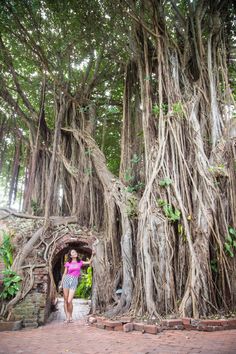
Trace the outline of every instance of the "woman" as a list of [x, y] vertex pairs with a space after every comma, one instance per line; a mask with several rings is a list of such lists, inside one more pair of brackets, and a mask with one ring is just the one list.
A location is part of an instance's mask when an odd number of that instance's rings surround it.
[[86, 262], [82, 261], [78, 261], [78, 253], [73, 249], [69, 251], [68, 256], [68, 260], [65, 264], [65, 269], [62, 277], [61, 286], [63, 288], [64, 302], [64, 310], [66, 315], [66, 319], [64, 322], [68, 323], [73, 321], [72, 320], [73, 305], [72, 303], [74, 295], [75, 292], [78, 284], [78, 279], [80, 275], [80, 271], [82, 266], [87, 265], [91, 265], [93, 254], [90, 260]]

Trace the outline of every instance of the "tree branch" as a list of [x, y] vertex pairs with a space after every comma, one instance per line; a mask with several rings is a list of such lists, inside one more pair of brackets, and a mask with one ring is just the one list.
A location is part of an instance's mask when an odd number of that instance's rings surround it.
[[128, 8], [135, 14], [133, 14], [130, 12], [126, 10], [126, 12], [128, 15], [129, 16], [137, 23], [141, 25], [147, 32], [155, 38], [159, 38], [159, 36], [148, 27], [140, 17], [136, 14], [134, 10], [129, 4], [126, 0], [122, 0], [128, 5]]
[[6, 84], [2, 77], [1, 76], [1, 81], [2, 85], [0, 87], [0, 95], [11, 107], [15, 109], [16, 112], [23, 120], [28, 126], [32, 127], [32, 123], [34, 123], [34, 121], [29, 118], [22, 110], [18, 104], [6, 88]]
[[171, 4], [173, 8], [173, 9], [178, 17], [184, 28], [185, 26], [186, 28], [186, 22], [184, 17], [177, 6], [175, 2], [176, 1], [170, 0]]
[[[8, 10], [11, 14], [15, 20], [15, 22], [18, 26], [19, 31], [23, 36], [23, 38], [21, 38], [25, 44], [31, 48], [31, 49], [39, 58], [44, 67], [49, 71], [49, 63], [42, 48], [37, 44], [33, 38], [33, 37], [30, 36], [28, 31], [27, 30], [23, 25], [16, 13], [15, 13], [13, 8], [10, 3], [5, 3], [5, 5]], [[14, 34], [15, 36], [17, 33], [17, 31], [15, 31]]]
[[12, 59], [9, 52], [5, 46], [1, 36], [0, 37], [0, 49], [1, 49], [3, 54], [5, 57], [5, 64], [9, 69], [11, 73], [18, 92], [23, 101], [23, 102], [32, 114], [35, 119], [37, 119], [37, 113], [33, 107], [30, 102], [25, 95], [22, 89], [18, 80], [17, 74], [14, 68]]

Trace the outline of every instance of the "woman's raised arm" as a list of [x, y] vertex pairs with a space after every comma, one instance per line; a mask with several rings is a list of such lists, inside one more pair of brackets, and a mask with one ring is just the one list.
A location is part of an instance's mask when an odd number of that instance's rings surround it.
[[95, 253], [93, 250], [91, 257], [89, 261], [83, 261], [83, 265], [90, 265], [91, 266], [92, 265], [92, 261], [95, 254]]

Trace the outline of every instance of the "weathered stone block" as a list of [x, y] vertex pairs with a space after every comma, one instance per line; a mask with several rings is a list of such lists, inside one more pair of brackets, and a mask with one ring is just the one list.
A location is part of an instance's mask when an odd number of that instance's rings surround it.
[[158, 330], [156, 325], [144, 325], [144, 331], [147, 333], [153, 334], [157, 334]]
[[104, 324], [100, 322], [101, 323], [97, 323], [96, 325], [96, 328], [103, 329], [105, 329], [105, 325]]
[[144, 324], [142, 323], [133, 323], [134, 329], [136, 331], [142, 331], [140, 332], [144, 331]]
[[37, 322], [37, 318], [33, 317], [31, 318], [25, 319], [24, 324], [29, 323], [33, 323]]
[[182, 318], [181, 320], [184, 326], [186, 325], [190, 325], [191, 323], [191, 318]]
[[89, 317], [89, 320], [88, 320], [90, 324], [93, 324], [97, 322], [97, 319], [94, 317]]
[[109, 331], [114, 331], [114, 327], [105, 326], [105, 329]]
[[26, 322], [28, 323], [24, 323], [24, 327], [27, 328], [37, 328], [38, 327], [38, 323], [36, 322]]
[[171, 319], [169, 320], [163, 320], [161, 324], [164, 326], [173, 328], [174, 327], [183, 325], [182, 320]]
[[0, 331], [13, 331], [20, 330], [22, 327], [22, 322], [21, 320], [19, 321], [0, 321]]
[[128, 332], [133, 331], [134, 327], [133, 323], [127, 323], [123, 325], [123, 330], [124, 332]]
[[121, 322], [108, 320], [104, 320], [106, 321], [103, 321], [103, 324], [107, 327], [115, 328], [113, 327], [117, 326], [121, 324]]
[[195, 319], [191, 319], [191, 326], [193, 327], [197, 327], [200, 321]]
[[221, 319], [220, 322], [223, 330], [231, 329], [231, 328], [227, 319]]
[[221, 321], [217, 320], [201, 320], [198, 325], [201, 326], [221, 326]]
[[235, 329], [236, 327], [236, 319], [228, 319], [228, 325], [231, 327], [229, 328]]
[[118, 325], [114, 327], [114, 331], [123, 331], [123, 325], [121, 324], [119, 325]]

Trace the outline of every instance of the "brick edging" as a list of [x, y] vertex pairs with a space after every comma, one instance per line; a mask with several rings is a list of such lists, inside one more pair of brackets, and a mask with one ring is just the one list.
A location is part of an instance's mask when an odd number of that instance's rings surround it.
[[130, 317], [122, 317], [118, 320], [111, 320], [101, 317], [90, 315], [88, 318], [88, 322], [89, 324], [98, 328], [107, 330], [129, 332], [134, 330], [144, 333], [156, 334], [161, 332], [164, 330], [192, 330], [212, 332], [213, 331], [219, 331], [232, 329], [236, 329], [236, 319], [227, 319], [211, 320], [209, 319], [205, 320], [201, 319], [185, 318], [177, 319], [163, 320], [158, 324], [148, 324], [141, 322], [136, 322], [134, 318]]

